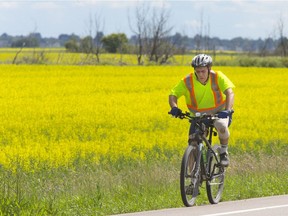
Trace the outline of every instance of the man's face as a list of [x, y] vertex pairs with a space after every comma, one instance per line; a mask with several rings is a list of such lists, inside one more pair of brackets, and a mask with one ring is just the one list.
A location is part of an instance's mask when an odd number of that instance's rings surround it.
[[197, 67], [195, 68], [195, 72], [197, 76], [199, 81], [203, 84], [205, 84], [207, 80], [208, 76], [208, 67], [206, 66], [204, 67]]

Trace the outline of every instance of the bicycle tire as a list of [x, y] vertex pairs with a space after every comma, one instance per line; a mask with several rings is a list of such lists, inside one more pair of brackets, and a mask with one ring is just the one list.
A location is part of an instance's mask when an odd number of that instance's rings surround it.
[[[182, 200], [185, 206], [190, 207], [194, 205], [197, 197], [199, 193], [200, 171], [196, 177], [195, 176], [196, 163], [198, 152], [198, 151], [197, 147], [189, 145], [186, 149], [182, 159], [180, 177], [180, 188]], [[194, 176], [193, 178], [191, 177]]]
[[[206, 189], [208, 198], [210, 203], [213, 204], [218, 204], [221, 199], [224, 187], [225, 173], [225, 169], [224, 167], [220, 165], [220, 157], [217, 150], [217, 146], [214, 146], [213, 149], [215, 153], [214, 155], [211, 150], [208, 150], [207, 162], [208, 162], [207, 166], [208, 172], [208, 176], [209, 176], [206, 182]], [[217, 161], [216, 159], [217, 156]]]

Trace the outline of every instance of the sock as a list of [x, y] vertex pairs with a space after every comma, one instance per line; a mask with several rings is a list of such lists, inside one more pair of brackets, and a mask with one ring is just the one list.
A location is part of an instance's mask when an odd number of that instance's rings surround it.
[[228, 155], [228, 145], [225, 145], [221, 144], [221, 147], [219, 153], [222, 154], [223, 153], [227, 153]]

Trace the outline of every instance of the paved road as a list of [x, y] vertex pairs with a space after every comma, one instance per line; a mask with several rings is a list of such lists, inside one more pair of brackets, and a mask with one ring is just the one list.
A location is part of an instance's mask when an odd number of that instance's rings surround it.
[[167, 209], [141, 212], [117, 215], [120, 216], [189, 216], [224, 216], [228, 215], [237, 216], [288, 216], [288, 195], [283, 195], [279, 196], [275, 196], [259, 198], [249, 199], [237, 201], [222, 202], [216, 205], [212, 205], [196, 206], [189, 208], [186, 207], [180, 208]]

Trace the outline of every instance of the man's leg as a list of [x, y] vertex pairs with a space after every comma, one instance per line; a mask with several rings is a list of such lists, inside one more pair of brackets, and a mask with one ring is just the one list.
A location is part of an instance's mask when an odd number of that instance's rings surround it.
[[221, 162], [222, 165], [226, 167], [229, 165], [228, 150], [228, 143], [230, 134], [229, 131], [228, 127], [229, 119], [227, 118], [225, 119], [219, 119], [214, 122], [214, 125], [217, 130], [221, 146], [220, 150], [219, 150]]

